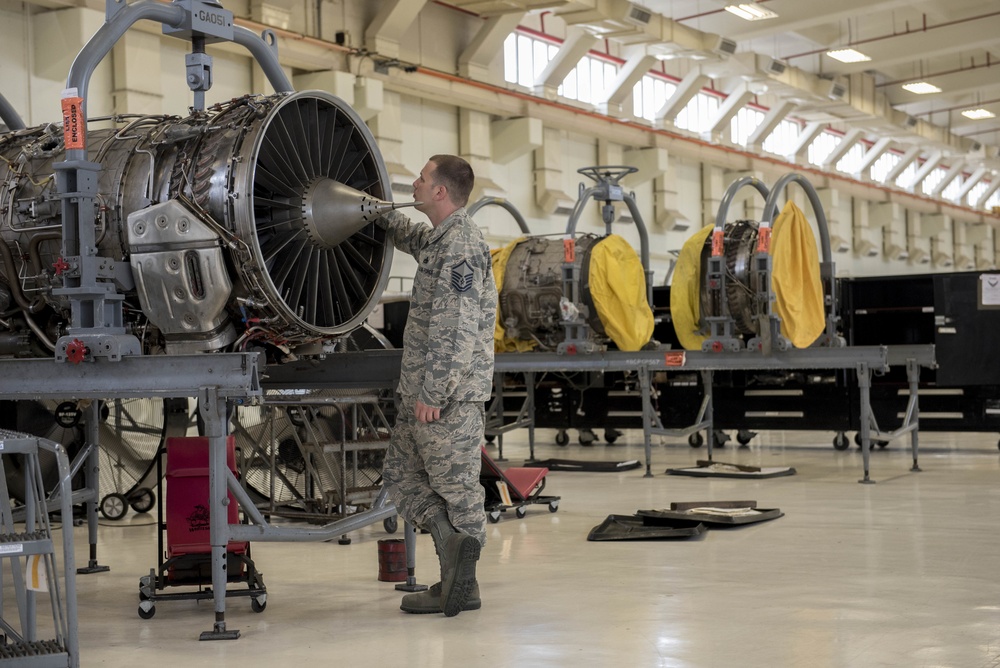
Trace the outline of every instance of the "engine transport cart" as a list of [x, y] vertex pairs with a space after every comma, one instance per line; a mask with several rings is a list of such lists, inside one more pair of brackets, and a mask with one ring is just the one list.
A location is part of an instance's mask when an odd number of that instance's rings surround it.
[[[214, 598], [211, 588], [212, 576], [208, 497], [209, 493], [209, 462], [208, 439], [204, 437], [173, 437], [166, 440], [166, 516], [164, 521], [163, 503], [158, 503], [158, 565], [149, 575], [140, 578], [138, 615], [145, 620], [153, 617], [156, 611], [155, 604], [157, 600], [197, 600]], [[249, 541], [229, 541], [227, 548], [227, 583], [246, 583], [247, 589], [227, 589], [226, 596], [247, 596], [251, 598], [251, 610], [262, 613], [266, 606], [266, 587], [250, 556]], [[236, 474], [235, 438], [231, 435], [226, 438], [228, 468]], [[229, 492], [228, 523], [239, 522], [237, 501]], [[158, 592], [174, 586], [195, 587], [194, 591], [163, 594]], [[161, 489], [156, 498], [164, 499]]]
[[544, 467], [511, 467], [502, 471], [487, 453], [485, 448], [481, 448], [481, 465], [480, 482], [484, 487], [486, 494], [484, 505], [490, 523], [498, 523], [502, 512], [513, 507], [518, 518], [523, 518], [526, 513], [526, 506], [532, 504], [547, 504], [550, 512], [557, 512], [561, 496], [542, 496], [549, 469]]

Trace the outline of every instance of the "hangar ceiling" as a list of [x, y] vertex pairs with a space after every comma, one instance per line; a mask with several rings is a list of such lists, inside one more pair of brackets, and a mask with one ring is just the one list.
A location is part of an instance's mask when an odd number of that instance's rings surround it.
[[[544, 11], [590, 33], [626, 45], [627, 56], [641, 50], [651, 57], [681, 61], [711, 78], [722, 91], [752, 80], [755, 92], [766, 91], [772, 102], [788, 103], [793, 115], [810, 122], [827, 122], [844, 131], [858, 130], [872, 143], [880, 139], [940, 151], [946, 159], [962, 158], [967, 169], [982, 167], [995, 171], [1000, 165], [1000, 2], [987, 0], [746, 0], [750, 14], [766, 14], [767, 18], [752, 21], [726, 10], [728, 5], [741, 5], [741, 0], [453, 0], [442, 2], [485, 16]], [[841, 62], [828, 53], [851, 48], [865, 59], [859, 62]], [[931, 93], [912, 92], [903, 87], [917, 82], [933, 86]], [[979, 119], [962, 115], [979, 109]]]

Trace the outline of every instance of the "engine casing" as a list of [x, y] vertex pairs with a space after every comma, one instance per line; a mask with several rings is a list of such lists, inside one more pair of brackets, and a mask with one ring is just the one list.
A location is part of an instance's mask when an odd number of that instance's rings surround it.
[[[114, 259], [116, 289], [125, 295], [125, 323], [142, 341], [147, 352], [159, 347], [178, 353], [232, 349], [255, 341], [287, 352], [336, 339], [361, 324], [376, 305], [388, 278], [391, 250], [383, 230], [373, 223], [335, 243], [337, 220], [319, 219], [319, 198], [336, 182], [383, 200], [389, 196], [388, 175], [375, 142], [363, 121], [346, 103], [320, 90], [287, 94], [242, 97], [183, 118], [168, 116], [132, 116], [109, 119], [113, 127], [88, 132], [88, 160], [101, 165], [96, 210], [98, 256]], [[0, 258], [4, 262], [0, 283], [0, 330], [17, 336], [0, 339], [0, 354], [26, 354], [22, 341], [26, 331], [48, 346], [64, 331], [71, 311], [68, 299], [52, 292], [63, 283], [58, 274], [62, 240], [61, 206], [53, 174], [64, 153], [61, 126], [46, 125], [0, 136]]]

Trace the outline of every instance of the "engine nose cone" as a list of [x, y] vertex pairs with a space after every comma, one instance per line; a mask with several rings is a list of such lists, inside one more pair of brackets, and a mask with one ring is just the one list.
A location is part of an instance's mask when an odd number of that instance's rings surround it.
[[393, 209], [409, 206], [416, 206], [418, 202], [399, 204], [381, 200], [330, 178], [320, 177], [311, 183], [303, 194], [302, 203], [302, 218], [311, 239], [319, 246], [326, 248], [333, 248], [373, 222], [382, 214]]

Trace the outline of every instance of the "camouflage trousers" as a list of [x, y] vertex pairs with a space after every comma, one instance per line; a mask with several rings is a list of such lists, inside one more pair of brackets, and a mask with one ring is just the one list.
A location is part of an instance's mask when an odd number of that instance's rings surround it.
[[432, 517], [443, 512], [455, 528], [476, 538], [484, 546], [486, 539], [485, 493], [479, 481], [481, 466], [480, 448], [484, 427], [485, 410], [482, 402], [452, 402], [442, 409], [440, 419], [431, 423], [422, 423], [415, 420], [413, 401], [403, 401], [399, 406], [399, 411], [383, 467], [383, 482], [400, 516], [415, 527], [424, 528]]

